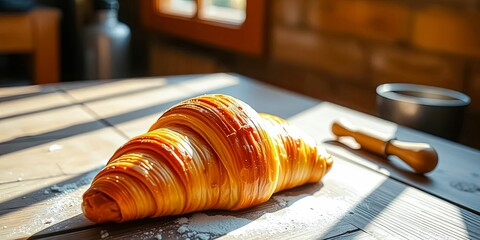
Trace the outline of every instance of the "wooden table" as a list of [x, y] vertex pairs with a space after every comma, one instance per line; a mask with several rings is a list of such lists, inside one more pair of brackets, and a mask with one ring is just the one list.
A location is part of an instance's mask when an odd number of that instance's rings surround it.
[[[327, 102], [322, 102], [276, 88], [233, 74], [202, 75], [66, 83], [53, 85], [0, 88], [0, 239], [21, 238], [95, 239], [100, 238], [170, 239], [174, 238], [207, 239], [221, 236], [225, 238], [289, 239], [293, 238], [348, 239], [352, 238], [409, 239], [480, 239], [480, 151], [413, 130]], [[111, 223], [96, 225], [85, 219], [80, 208], [81, 196], [98, 170], [103, 166], [114, 150], [130, 138], [146, 131], [165, 109], [182, 100], [205, 93], [223, 93], [232, 95], [245, 101], [258, 111], [272, 113], [288, 119], [311, 134], [334, 155], [335, 161], [332, 170], [321, 183], [307, 185], [276, 194], [266, 204], [240, 211], [208, 211], [180, 216], [141, 220], [120, 224]], [[350, 148], [335, 140], [330, 131], [331, 121], [341, 117], [348, 119], [359, 126], [372, 128], [380, 134], [404, 140], [424, 141], [433, 145], [439, 152], [439, 165], [434, 171], [424, 176], [411, 173], [407, 166], [393, 157], [385, 159], [357, 149]]]

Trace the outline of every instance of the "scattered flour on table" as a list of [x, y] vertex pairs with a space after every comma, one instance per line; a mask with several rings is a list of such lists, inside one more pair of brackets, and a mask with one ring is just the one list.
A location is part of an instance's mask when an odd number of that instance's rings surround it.
[[251, 220], [243, 218], [235, 217], [231, 216], [217, 215], [211, 216], [201, 213], [195, 213], [189, 220], [188, 227], [191, 231], [195, 231], [201, 233], [210, 233], [216, 235], [224, 235], [234, 230], [249, 224]]
[[[45, 189], [40, 190], [39, 195], [49, 195], [47, 196], [43, 196], [35, 195], [28, 198], [33, 200], [39, 199], [42, 200], [44, 205], [45, 205], [44, 210], [36, 215], [28, 222], [12, 228], [11, 232], [7, 236], [7, 238], [17, 238], [20, 236], [31, 235], [43, 229], [50, 228], [55, 231], [67, 229], [70, 223], [75, 224], [75, 221], [82, 221], [81, 217], [71, 221], [63, 221], [71, 218], [73, 213], [81, 213], [81, 201], [84, 190], [88, 187], [98, 170], [94, 170], [87, 173], [77, 180], [71, 183], [60, 185], [61, 184], [50, 186]], [[21, 199], [28, 199], [25, 196]]]
[[180, 225], [177, 231], [182, 237], [187, 238], [203, 240], [208, 240], [220, 236], [224, 235], [234, 230], [249, 224], [251, 220], [231, 216], [217, 215], [210, 216], [203, 213], [195, 213], [189, 218], [181, 218], [177, 220]]
[[194, 236], [200, 240], [208, 240], [212, 237], [208, 234], [206, 233], [199, 233], [201, 234], [197, 234]]
[[261, 234], [266, 237], [278, 236], [279, 234], [286, 233], [290, 235], [294, 233], [301, 233], [309, 229], [323, 229], [328, 230], [329, 226], [335, 224], [347, 209], [346, 205], [340, 204], [335, 200], [324, 197], [316, 197], [306, 194], [302, 194], [295, 196], [290, 196], [278, 195], [273, 197], [277, 204], [283, 208], [273, 212], [264, 214], [251, 223], [228, 234], [230, 236], [245, 238], [253, 237]]
[[102, 239], [108, 237], [109, 235], [108, 231], [106, 230], [101, 230], [100, 233], [100, 235]]
[[184, 217], [180, 218], [176, 220], [178, 224], [184, 224], [188, 223], [188, 218]]
[[57, 144], [53, 144], [49, 146], [48, 151], [51, 152], [57, 151], [63, 149], [63, 145]]
[[188, 230], [189, 232], [189, 228], [184, 225], [183, 225], [179, 227], [177, 231], [178, 233], [183, 234], [187, 232]]
[[[158, 229], [154, 228], [147, 230], [133, 230], [129, 231], [128, 235], [128, 239], [143, 240], [162, 239], [162, 232], [161, 228], [158, 232]], [[117, 238], [119, 236], [113, 235], [109, 235], [109, 237]]]
[[348, 211], [345, 204], [338, 204], [336, 200], [323, 197], [316, 197], [306, 194], [301, 195], [291, 196], [276, 195], [273, 198], [281, 208], [272, 212], [267, 212], [258, 217], [258, 213], [254, 216], [247, 213], [240, 217], [221, 215], [209, 215], [202, 213], [196, 213], [188, 218], [180, 218], [176, 221], [179, 225], [177, 232], [184, 238], [204, 240], [212, 239], [224, 235], [241, 238], [249, 238], [261, 235], [267, 238], [278, 236], [283, 233], [287, 233], [291, 236], [294, 233], [301, 233], [306, 230], [321, 227], [328, 231], [330, 225], [334, 225], [340, 216], [341, 218], [343, 212]]
[[55, 184], [56, 185], [51, 186], [50, 189], [53, 192], [59, 193], [66, 192], [76, 190], [78, 187], [76, 183], [72, 183], [68, 184], [64, 184], [63, 186], [59, 186]]

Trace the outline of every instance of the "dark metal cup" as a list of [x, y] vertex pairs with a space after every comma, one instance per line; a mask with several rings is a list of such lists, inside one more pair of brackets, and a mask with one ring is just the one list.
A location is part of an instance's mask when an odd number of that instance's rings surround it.
[[385, 84], [378, 86], [376, 90], [377, 96], [377, 110], [380, 117], [408, 127], [429, 133], [452, 140], [457, 141], [461, 132], [466, 108], [470, 102], [470, 98], [465, 94], [455, 91], [447, 89], [429, 86], [410, 84], [401, 84], [395, 83], [393, 84]]

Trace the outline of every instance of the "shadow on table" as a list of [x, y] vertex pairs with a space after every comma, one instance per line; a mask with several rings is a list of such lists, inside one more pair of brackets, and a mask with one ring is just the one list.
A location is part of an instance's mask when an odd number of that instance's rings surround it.
[[[45, 85], [31, 85], [27, 87], [33, 87], [38, 89], [38, 91], [32, 91], [13, 95], [0, 97], [0, 103], [5, 102], [11, 101], [20, 100], [33, 97], [45, 95], [59, 90], [55, 84], [49, 84]], [[97, 80], [93, 81], [82, 81], [80, 85], [76, 82], [71, 82], [67, 84], [65, 89], [72, 90], [93, 87], [105, 84], [114, 82], [119, 80], [104, 80], [100, 81]], [[10, 87], [6, 87], [7, 90]], [[16, 86], [11, 88], [16, 88]]]
[[[370, 168], [377, 168], [372, 170], [378, 170], [379, 168], [383, 168], [387, 167], [394, 170], [401, 177], [393, 176], [394, 179], [400, 182], [404, 182], [401, 178], [406, 178], [421, 184], [427, 185], [432, 183], [432, 181], [427, 175], [419, 174], [414, 173], [413, 170], [409, 169], [404, 163], [399, 163], [402, 160], [389, 158], [381, 156], [365, 151], [366, 150], [351, 148], [349, 145], [337, 140], [332, 140], [324, 142], [324, 143], [336, 146], [341, 148], [356, 156], [360, 159], [374, 163]], [[347, 156], [342, 156], [349, 159], [353, 162], [360, 165], [366, 166], [360, 162], [353, 160]]]
[[[100, 97], [90, 99], [83, 101], [74, 102], [57, 106], [50, 107], [44, 108], [22, 113], [20, 113], [3, 117], [0, 117], [0, 120], [14, 119], [15, 118], [29, 115], [34, 114], [70, 107], [77, 105], [83, 105], [87, 103], [91, 103], [106, 100], [117, 97], [139, 93], [144, 91], [164, 88], [165, 86], [162, 85], [154, 87], [150, 86], [143, 88], [132, 90], [127, 91], [129, 92], [123, 92], [112, 94], [106, 94]], [[50, 90], [52, 91], [38, 93], [26, 94], [23, 98], [33, 97], [41, 95], [50, 94], [53, 92], [59, 92], [69, 94], [62, 89]], [[12, 100], [22, 99], [22, 97], [16, 96], [11, 96]], [[83, 88], [88, 87], [94, 87], [100, 85], [93, 85], [82, 86]], [[119, 82], [117, 81], [110, 81], [102, 84]], [[74, 87], [71, 88], [75, 89]]]
[[[53, 185], [44, 187], [40, 189], [35, 190], [12, 199], [1, 203], [0, 216], [11, 213], [16, 211], [20, 211], [25, 208], [31, 205], [41, 202], [45, 201], [63, 194], [62, 190], [58, 190], [52, 186], [72, 186], [72, 188], [64, 191], [70, 191], [83, 186], [90, 184], [92, 180], [95, 175], [101, 168], [95, 169], [80, 175], [76, 175], [63, 181], [58, 182]], [[52, 188], [54, 189], [52, 192]]]
[[[341, 148], [363, 160], [374, 164], [373, 165], [367, 164], [353, 158], [347, 154], [342, 154], [341, 151], [334, 151], [338, 156], [351, 162], [378, 171], [384, 167], [391, 171], [394, 170], [396, 174], [387, 174], [390, 180], [385, 181], [359, 203], [355, 205], [349, 213], [344, 215], [337, 223], [343, 223], [348, 222], [357, 228], [334, 234], [338, 231], [337, 226], [332, 227], [321, 239], [330, 239], [345, 238], [349, 239], [358, 237], [360, 238], [373, 233], [368, 230], [369, 226], [374, 225], [375, 231], [374, 238], [382, 238], [391, 236], [392, 232], [397, 234], [402, 237], [411, 238], [427, 237], [442, 238], [447, 235], [454, 236], [459, 232], [453, 233], [449, 231], [446, 235], [442, 235], [441, 231], [425, 222], [424, 217], [427, 217], [421, 208], [422, 205], [427, 206], [435, 203], [428, 203], [426, 199], [419, 198], [413, 194], [404, 193], [406, 186], [416, 188], [423, 192], [425, 190], [411, 184], [414, 183], [425, 186], [436, 184], [428, 175], [417, 174], [409, 169], [405, 168], [406, 164], [398, 164], [399, 159], [391, 159], [384, 157], [359, 149], [352, 148], [348, 145], [336, 140], [324, 142], [328, 144]], [[444, 217], [437, 221], [446, 221], [442, 225], [448, 225], [451, 219], [445, 218], [445, 216], [451, 216], [462, 221], [466, 231], [465, 234], [470, 239], [475, 239], [480, 237], [480, 217], [474, 213], [470, 212], [460, 205], [439, 195], [439, 198], [458, 206], [458, 213], [452, 213], [450, 209], [440, 209], [440, 215]], [[395, 207], [391, 209], [392, 203], [394, 203], [401, 194], [405, 194], [412, 201], [407, 209], [404, 204], [395, 204]], [[402, 228], [401, 222], [406, 220], [411, 221], [413, 213], [415, 216], [408, 225], [418, 226], [418, 229]], [[387, 210], [391, 216], [389, 218], [381, 217]], [[385, 234], [379, 233], [378, 230], [384, 228]], [[400, 221], [396, 224], [391, 223], [396, 221]], [[462, 228], [455, 231], [462, 231]], [[429, 193], [435, 196], [435, 193]]]
[[[176, 216], [159, 217], [159, 218], [137, 220], [123, 223], [113, 223], [95, 224], [90, 222], [81, 214], [75, 216], [53, 225], [33, 235], [28, 239], [40, 239], [44, 238], [55, 239], [91, 239], [109, 237], [118, 238], [151, 239], [161, 235], [163, 239], [194, 238], [197, 236], [208, 236], [209, 239], [216, 238], [243, 227], [268, 213], [272, 213], [288, 207], [304, 197], [312, 195], [323, 187], [322, 183], [304, 185], [284, 192], [278, 193], [276, 195], [287, 193], [291, 201], [287, 204], [280, 204], [273, 199], [254, 207], [237, 211], [211, 210]], [[189, 229], [188, 221], [192, 221], [196, 217], [200, 217], [202, 226], [196, 226], [206, 230], [198, 233], [198, 229]]]
[[[178, 217], [171, 217], [152, 219], [148, 219], [119, 224], [86, 225], [83, 215], [79, 214], [36, 233], [32, 238], [41, 238], [59, 236], [63, 238], [73, 237], [78, 238], [99, 238], [107, 233], [111, 236], [140, 236], [145, 233], [151, 234], [166, 234], [178, 235], [179, 226], [171, 223]], [[338, 223], [347, 222], [355, 227], [342, 232], [343, 227], [335, 226], [328, 230], [321, 238], [330, 239], [345, 237], [350, 238], [364, 234], [370, 234], [367, 227], [380, 218], [383, 212], [388, 211], [394, 201], [404, 192], [406, 185], [393, 181], [386, 181], [366, 197], [341, 218]], [[40, 140], [30, 143], [25, 141], [24, 137], [1, 143], [14, 146], [19, 142], [26, 143], [12, 148], [7, 148], [1, 154], [11, 153], [41, 144], [50, 142], [59, 139], [49, 137], [55, 135], [63, 138], [92, 131], [137, 119], [152, 114], [157, 114], [185, 98], [143, 108], [130, 112], [102, 119], [102, 126], [93, 122], [84, 123], [31, 137]], [[313, 106], [317, 102], [311, 101], [305, 101], [297, 106], [290, 106], [284, 109], [295, 109], [291, 112], [281, 112], [285, 105], [297, 102], [290, 99], [285, 99], [285, 95], [272, 91], [271, 96], [278, 98], [265, 102], [257, 100], [258, 106], [251, 106], [258, 110], [275, 114], [287, 118]], [[205, 211], [206, 215], [223, 215], [235, 217], [239, 217], [243, 214], [249, 213], [247, 220], [254, 220], [267, 213], [277, 211], [285, 207], [278, 204], [272, 199], [266, 203], [251, 209], [236, 212], [216, 211]], [[52, 194], [43, 196], [41, 191], [36, 191], [3, 203], [2, 207], [7, 206], [6, 210], [0, 212], [0, 216], [15, 211], [20, 211], [25, 207], [34, 203], [44, 201], [52, 197]], [[472, 218], [466, 210], [460, 209], [460, 215], [464, 222], [470, 238], [474, 239], [480, 235], [478, 231], [478, 218]], [[239, 85], [244, 89], [242, 98], [246, 101], [250, 98], [269, 97], [269, 90], [252, 88], [247, 84]], [[392, 165], [403, 177], [426, 184], [432, 184], [428, 177], [413, 175], [406, 170]], [[382, 164], [390, 164], [389, 160], [358, 150], [346, 149], [352, 153]], [[322, 188], [322, 184], [314, 184], [297, 188], [301, 194], [313, 194]], [[231, 94], [235, 96], [240, 86], [234, 86], [214, 90], [210, 92]], [[397, 213], [399, 219], [413, 211], [416, 207], [412, 204], [410, 209]], [[82, 175], [56, 184], [62, 185], [79, 181]], [[408, 236], [412, 235], [401, 228], [401, 224], [397, 224], [399, 229], [391, 230]], [[36, 202], [28, 203], [22, 202], [23, 196]], [[91, 100], [96, 101], [104, 100], [112, 96]], [[85, 224], [76, 228], [72, 227], [79, 223]], [[272, 110], [272, 101], [277, 103]], [[241, 224], [235, 227], [240, 228]], [[149, 236], [151, 238], [156, 235]]]
[[[7, 147], [0, 148], [0, 155], [4, 155], [61, 139], [98, 130], [134, 120], [155, 114], [160, 116], [162, 112], [166, 110], [175, 104], [195, 96], [203, 94], [221, 93], [231, 95], [251, 104], [253, 108], [260, 112], [265, 112], [287, 118], [295, 115], [318, 104], [318, 101], [310, 99], [294, 94], [287, 95], [278, 89], [258, 83], [253, 83], [249, 80], [244, 80], [240, 84], [216, 89], [200, 93], [194, 93], [171, 101], [165, 102], [112, 116], [78, 124], [47, 132], [31, 136], [25, 136], [2, 142], [0, 144]], [[17, 117], [47, 111], [53, 110], [74, 105], [107, 100], [107, 99], [134, 94], [147, 90], [149, 91], [166, 87], [164, 85], [152, 88], [140, 89], [114, 94], [107, 95], [84, 101], [80, 103], [74, 103], [51, 108], [43, 109], [0, 118], [1, 121], [7, 119], [12, 120]], [[188, 80], [195, 81], [195, 75], [190, 78], [171, 81], [175, 84], [185, 84], [184, 80]], [[272, 102], [277, 103], [272, 107]], [[270, 99], [270, 101], [265, 101], [265, 99]], [[127, 138], [130, 137], [123, 135]]]

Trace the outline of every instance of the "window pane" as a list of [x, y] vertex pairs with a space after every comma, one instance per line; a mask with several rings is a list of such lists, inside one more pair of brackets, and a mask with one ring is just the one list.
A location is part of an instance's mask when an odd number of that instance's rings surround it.
[[195, 15], [196, 11], [196, 5], [195, 0], [158, 0], [160, 4], [160, 9], [159, 7], [160, 12], [174, 15], [178, 15], [191, 17]]
[[210, 20], [219, 22], [223, 22], [233, 24], [242, 24], [245, 20], [246, 15], [245, 11], [246, 7], [246, 0], [203, 0], [201, 15], [199, 17], [206, 20]]

